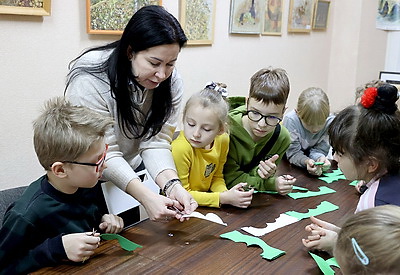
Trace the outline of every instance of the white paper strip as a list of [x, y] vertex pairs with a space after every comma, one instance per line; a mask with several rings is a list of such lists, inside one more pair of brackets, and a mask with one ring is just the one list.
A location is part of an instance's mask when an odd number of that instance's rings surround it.
[[208, 213], [205, 215], [202, 214], [198, 212], [195, 211], [190, 214], [191, 215], [187, 214], [183, 215], [183, 217], [191, 217], [198, 218], [206, 220], [217, 223], [223, 225], [227, 226], [227, 224], [223, 222], [223, 220], [217, 215], [213, 213]]
[[241, 229], [255, 236], [259, 237], [264, 235], [277, 229], [299, 221], [300, 220], [296, 218], [285, 214], [280, 214], [280, 216], [272, 223], [267, 223], [267, 227], [263, 228], [247, 227], [242, 227]]

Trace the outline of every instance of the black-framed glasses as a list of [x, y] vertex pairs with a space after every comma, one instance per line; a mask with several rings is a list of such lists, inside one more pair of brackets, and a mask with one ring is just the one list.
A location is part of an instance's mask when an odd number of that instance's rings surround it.
[[256, 111], [252, 110], [247, 110], [245, 113], [251, 121], [255, 122], [259, 122], [260, 120], [264, 118], [266, 124], [270, 126], [275, 126], [279, 124], [282, 120], [281, 118], [275, 116], [269, 115], [263, 115], [260, 113]]
[[98, 172], [101, 166], [102, 167], [104, 165], [105, 159], [107, 152], [108, 148], [108, 144], [106, 144], [105, 150], [101, 158], [95, 163], [78, 162], [76, 161], [62, 161], [60, 162], [67, 163], [76, 164], [80, 165], [91, 166], [96, 167], [96, 172]]

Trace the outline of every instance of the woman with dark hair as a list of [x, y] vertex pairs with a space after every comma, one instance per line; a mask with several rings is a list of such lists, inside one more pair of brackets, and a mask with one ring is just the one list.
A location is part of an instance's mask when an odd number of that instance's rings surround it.
[[[183, 83], [175, 67], [178, 56], [187, 39], [178, 21], [161, 6], [144, 6], [132, 16], [123, 33], [121, 39], [106, 45], [86, 50], [74, 60], [67, 81], [65, 93], [70, 102], [77, 105], [84, 105], [113, 118], [115, 122], [113, 129], [106, 136], [109, 149], [106, 162], [107, 168], [103, 174], [105, 178], [140, 201], [152, 220], [164, 220], [173, 217], [183, 220], [182, 213], [190, 213], [197, 208], [197, 203], [187, 191], [181, 186], [171, 153], [170, 143], [177, 124], [183, 91]], [[142, 184], [136, 172], [143, 164], [168, 197], [161, 196], [152, 192]]]

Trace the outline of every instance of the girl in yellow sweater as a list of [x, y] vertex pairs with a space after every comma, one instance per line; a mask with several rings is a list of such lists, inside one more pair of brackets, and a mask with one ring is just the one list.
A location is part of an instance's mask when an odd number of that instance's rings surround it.
[[178, 174], [184, 188], [189, 191], [200, 206], [219, 207], [223, 204], [229, 204], [237, 207], [246, 208], [250, 205], [252, 199], [253, 189], [245, 192], [244, 187], [247, 183], [240, 183], [228, 190], [225, 184], [223, 173], [223, 169], [226, 159], [229, 147], [229, 136], [226, 132], [228, 127], [228, 105], [224, 98], [227, 96], [226, 85], [218, 83], [210, 82], [201, 92], [194, 94], [187, 102], [183, 114], [183, 129], [178, 136], [172, 143], [172, 152]]

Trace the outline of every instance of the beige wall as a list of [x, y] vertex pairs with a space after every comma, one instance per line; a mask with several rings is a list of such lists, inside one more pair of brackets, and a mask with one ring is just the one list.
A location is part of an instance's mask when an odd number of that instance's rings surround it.
[[[192, 93], [198, 91], [209, 80], [221, 81], [227, 84], [231, 95], [246, 95], [250, 76], [259, 69], [268, 65], [285, 68], [289, 74], [292, 89], [288, 104], [289, 110], [295, 106], [297, 96], [304, 89], [310, 86], [320, 86], [328, 93], [335, 111], [353, 102], [355, 87], [378, 76], [379, 71], [384, 69], [387, 32], [375, 29], [376, 1], [348, 0], [332, 0], [327, 31], [315, 31], [308, 34], [287, 34], [287, 25], [289, 0], [284, 0], [283, 31], [282, 36], [232, 35], [228, 34], [230, 1], [226, 0], [218, 0], [216, 9], [215, 38], [212, 46], [191, 46], [183, 49], [178, 61], [178, 67], [185, 83], [185, 100]], [[31, 122], [38, 114], [43, 102], [50, 97], [63, 94], [64, 85], [68, 62], [78, 55], [84, 48], [116, 40], [118, 36], [90, 35], [86, 34], [85, 25], [85, 0], [58, 1], [52, 0], [52, 16], [42, 17], [0, 15], [0, 90], [2, 106], [0, 120], [0, 161], [2, 165], [0, 172], [0, 189], [28, 184], [42, 174], [43, 170], [36, 159], [32, 144], [32, 129]], [[163, 0], [163, 5], [172, 13], [178, 17], [178, 0]]]

